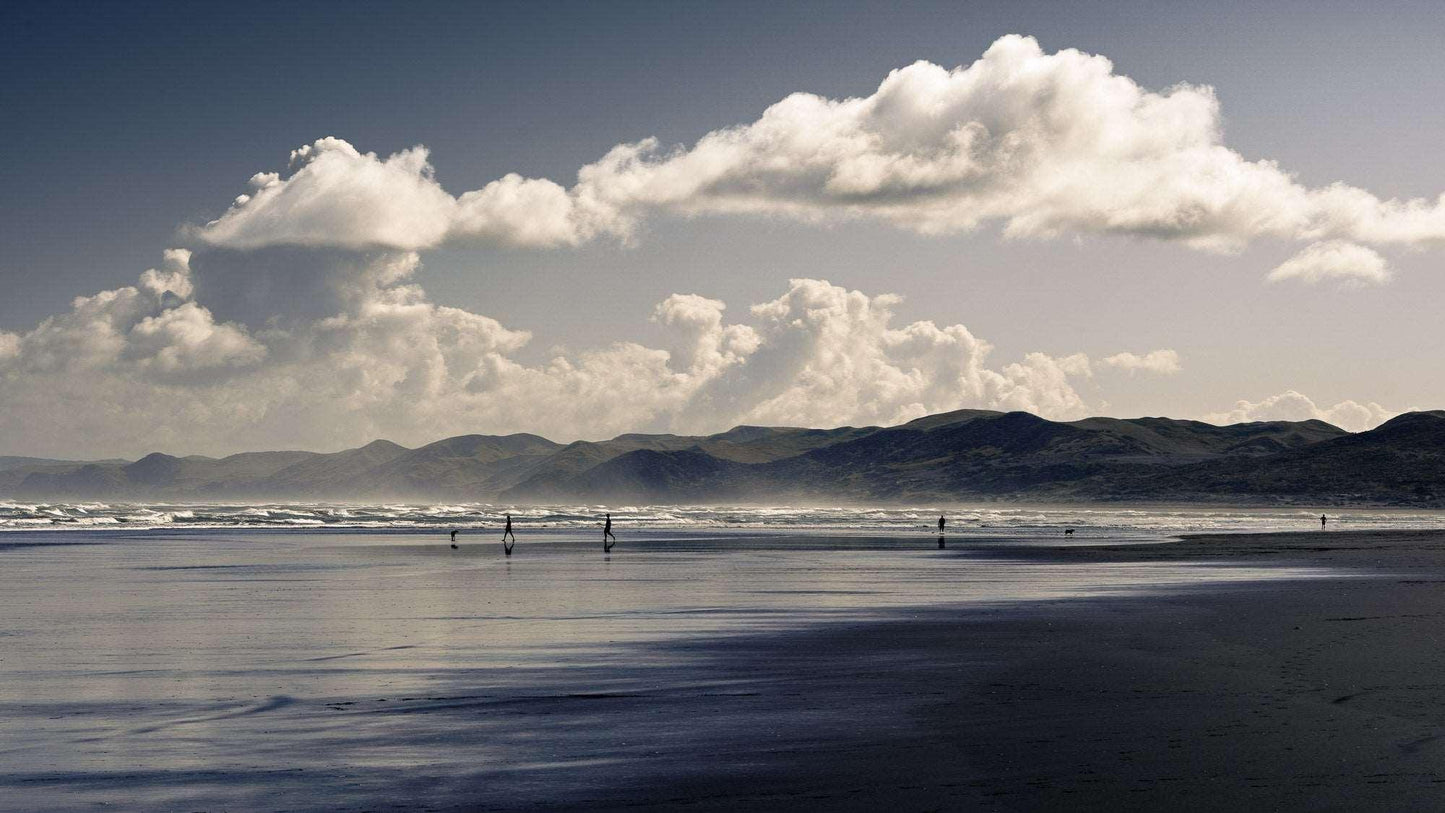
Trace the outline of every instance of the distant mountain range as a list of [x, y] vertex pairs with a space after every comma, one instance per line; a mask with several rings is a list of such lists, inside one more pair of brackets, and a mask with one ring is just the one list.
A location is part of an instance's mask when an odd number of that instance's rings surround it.
[[1162, 418], [1098, 418], [1056, 423], [1028, 413], [964, 410], [921, 418], [899, 426], [824, 429], [743, 426], [709, 436], [625, 434], [607, 441], [561, 444], [530, 434], [458, 436], [413, 449], [383, 440], [332, 454], [290, 451], [242, 453], [222, 458], [152, 454], [138, 460], [81, 462], [0, 456], [0, 498], [159, 501], [250, 501], [462, 500], [519, 503], [585, 501], [668, 503], [811, 502], [931, 503], [987, 500], [1193, 502], [1330, 505], [1351, 504], [1445, 507], [1445, 411], [1405, 413], [1371, 431], [1353, 434], [1321, 421], [1244, 423], [1227, 426]]

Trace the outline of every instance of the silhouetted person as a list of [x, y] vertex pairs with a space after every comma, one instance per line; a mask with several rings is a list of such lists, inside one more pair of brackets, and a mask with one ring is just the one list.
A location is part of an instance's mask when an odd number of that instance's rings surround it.
[[604, 552], [610, 552], [612, 545], [609, 545], [608, 540], [610, 538], [615, 546], [616, 538], [611, 529], [612, 523], [609, 511], [606, 515], [604, 527]]
[[456, 539], [458, 531], [454, 529], [450, 532], [451, 544], [451, 548], [457, 549]]
[[944, 516], [940, 514], [937, 524], [938, 530], [941, 536], [945, 530], [946, 521]]
[[516, 539], [515, 534], [513, 531], [512, 520], [509, 513], [506, 517], [503, 539], [504, 543], [509, 535], [515, 544]]
[[1327, 519], [1326, 515], [1322, 514], [1320, 520], [1322, 530], [1325, 529], [1326, 523], [1327, 523]]

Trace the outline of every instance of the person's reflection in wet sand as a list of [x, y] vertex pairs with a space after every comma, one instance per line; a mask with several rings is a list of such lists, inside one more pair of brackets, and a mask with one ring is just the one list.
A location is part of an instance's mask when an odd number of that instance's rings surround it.
[[946, 547], [945, 543], [945, 539], [944, 535], [940, 534], [937, 541], [938, 543], [938, 549], [942, 550]]

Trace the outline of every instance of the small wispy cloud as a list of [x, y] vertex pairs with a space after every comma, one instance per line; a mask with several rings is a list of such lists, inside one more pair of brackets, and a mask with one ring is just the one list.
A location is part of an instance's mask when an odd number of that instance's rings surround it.
[[1290, 280], [1311, 284], [1327, 281], [1336, 281], [1346, 286], [1381, 285], [1391, 281], [1392, 274], [1384, 258], [1368, 247], [1341, 240], [1332, 240], [1313, 243], [1271, 271], [1267, 279], [1273, 283]]
[[1157, 349], [1141, 355], [1130, 352], [1123, 352], [1106, 357], [1099, 362], [1100, 366], [1126, 371], [1132, 374], [1143, 372], [1148, 373], [1170, 375], [1180, 372], [1182, 368], [1179, 354], [1171, 349]]

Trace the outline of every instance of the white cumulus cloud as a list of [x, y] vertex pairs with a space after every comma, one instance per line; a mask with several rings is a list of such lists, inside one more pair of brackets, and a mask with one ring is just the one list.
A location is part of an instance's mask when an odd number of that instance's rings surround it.
[[[454, 242], [540, 247], [574, 245], [603, 236], [627, 240], [640, 221], [653, 214], [753, 214], [820, 222], [865, 218], [926, 234], [954, 233], [997, 222], [1013, 237], [1048, 237], [1064, 234], [1121, 234], [1176, 241], [1206, 250], [1235, 250], [1260, 237], [1317, 242], [1339, 254], [1352, 241], [1355, 261], [1363, 258], [1364, 245], [1435, 245], [1445, 240], [1445, 199], [1384, 200], [1345, 183], [1307, 188], [1271, 160], [1248, 160], [1223, 142], [1219, 103], [1210, 87], [1184, 84], [1154, 92], [1117, 73], [1107, 58], [1070, 49], [1048, 54], [1030, 37], [1005, 36], [969, 65], [951, 68], [921, 61], [894, 71], [868, 96], [838, 99], [796, 92], [766, 109], [757, 120], [711, 132], [689, 147], [665, 148], [653, 138], [620, 145], [579, 170], [573, 186], [512, 174], [454, 198], [437, 183], [422, 146], [382, 158], [330, 137], [292, 152], [292, 174], [260, 173], [226, 213], [193, 232], [206, 245], [243, 249], [284, 246], [419, 250]], [[1340, 276], [1340, 264], [1321, 265], [1324, 249], [1312, 247], [1274, 273], [1280, 277]], [[1374, 263], [1352, 264], [1354, 278], [1381, 283], [1388, 275], [1377, 256]]]
[[[1029, 410], [1053, 418], [1079, 418], [1090, 410], [1073, 383], [1090, 375], [1089, 358], [1031, 353], [1012, 363], [991, 364], [992, 346], [962, 325], [895, 324], [896, 295], [871, 295], [815, 279], [793, 279], [779, 297], [744, 310], [742, 322], [728, 322], [724, 302], [693, 294], [672, 294], [656, 306], [653, 317], [666, 334], [659, 348], [628, 342], [553, 354], [538, 364], [522, 363], [516, 355], [533, 337], [486, 316], [432, 302], [412, 279], [421, 259], [414, 251], [287, 256], [286, 262], [311, 261], [312, 276], [256, 273], [234, 257], [216, 264], [203, 255], [168, 251], [165, 264], [142, 275], [141, 284], [76, 298], [72, 308], [21, 334], [0, 334], [0, 435], [23, 445], [6, 451], [79, 456], [141, 453], [155, 449], [208, 453], [263, 448], [340, 448], [383, 437], [414, 445], [458, 433], [530, 431], [564, 439], [606, 437], [629, 431], [713, 432], [742, 422], [822, 426], [896, 423], [933, 412], [968, 407]], [[191, 293], [210, 290], [277, 308], [302, 292], [328, 309], [247, 323], [222, 320]], [[237, 256], [272, 262], [261, 252]], [[192, 265], [210, 269], [199, 278]]]
[[625, 234], [629, 225], [613, 210], [590, 207], [583, 193], [571, 193], [552, 181], [510, 175], [454, 199], [435, 179], [425, 146], [417, 146], [384, 158], [360, 151], [343, 139], [327, 137], [291, 152], [293, 171], [286, 179], [274, 172], [256, 174], [251, 180], [251, 192], [238, 196], [226, 214], [192, 232], [207, 245], [245, 250], [276, 246], [328, 247], [362, 251], [370, 249], [416, 250], [435, 247], [448, 242], [473, 242], [536, 247], [575, 244], [601, 233]]
[[1321, 420], [1352, 432], [1366, 431], [1401, 413], [1372, 402], [1361, 403], [1351, 400], [1342, 401], [1332, 406], [1320, 406], [1306, 396], [1293, 389], [1258, 401], [1239, 400], [1231, 410], [1205, 415], [1201, 420], [1222, 425], [1245, 422]]
[[205, 227], [204, 238], [211, 244], [245, 249], [274, 245], [331, 246], [358, 249], [377, 247], [413, 249], [438, 245], [446, 235], [457, 202], [434, 181], [425, 147], [414, 147], [381, 160], [373, 153], [362, 154], [346, 141], [329, 136], [292, 152], [292, 163], [298, 169], [285, 180], [276, 173], [258, 173], [250, 179], [251, 192], [239, 196], [225, 215]]
[[218, 323], [208, 309], [186, 298], [191, 292], [187, 251], [167, 251], [162, 268], [144, 271], [137, 286], [129, 286], [73, 299], [71, 311], [47, 318], [29, 332], [0, 343], [0, 360], [6, 369], [35, 373], [63, 373], [81, 376], [98, 371], [114, 374], [169, 377], [213, 374], [220, 369], [252, 366], [263, 358], [266, 350], [240, 324]]

